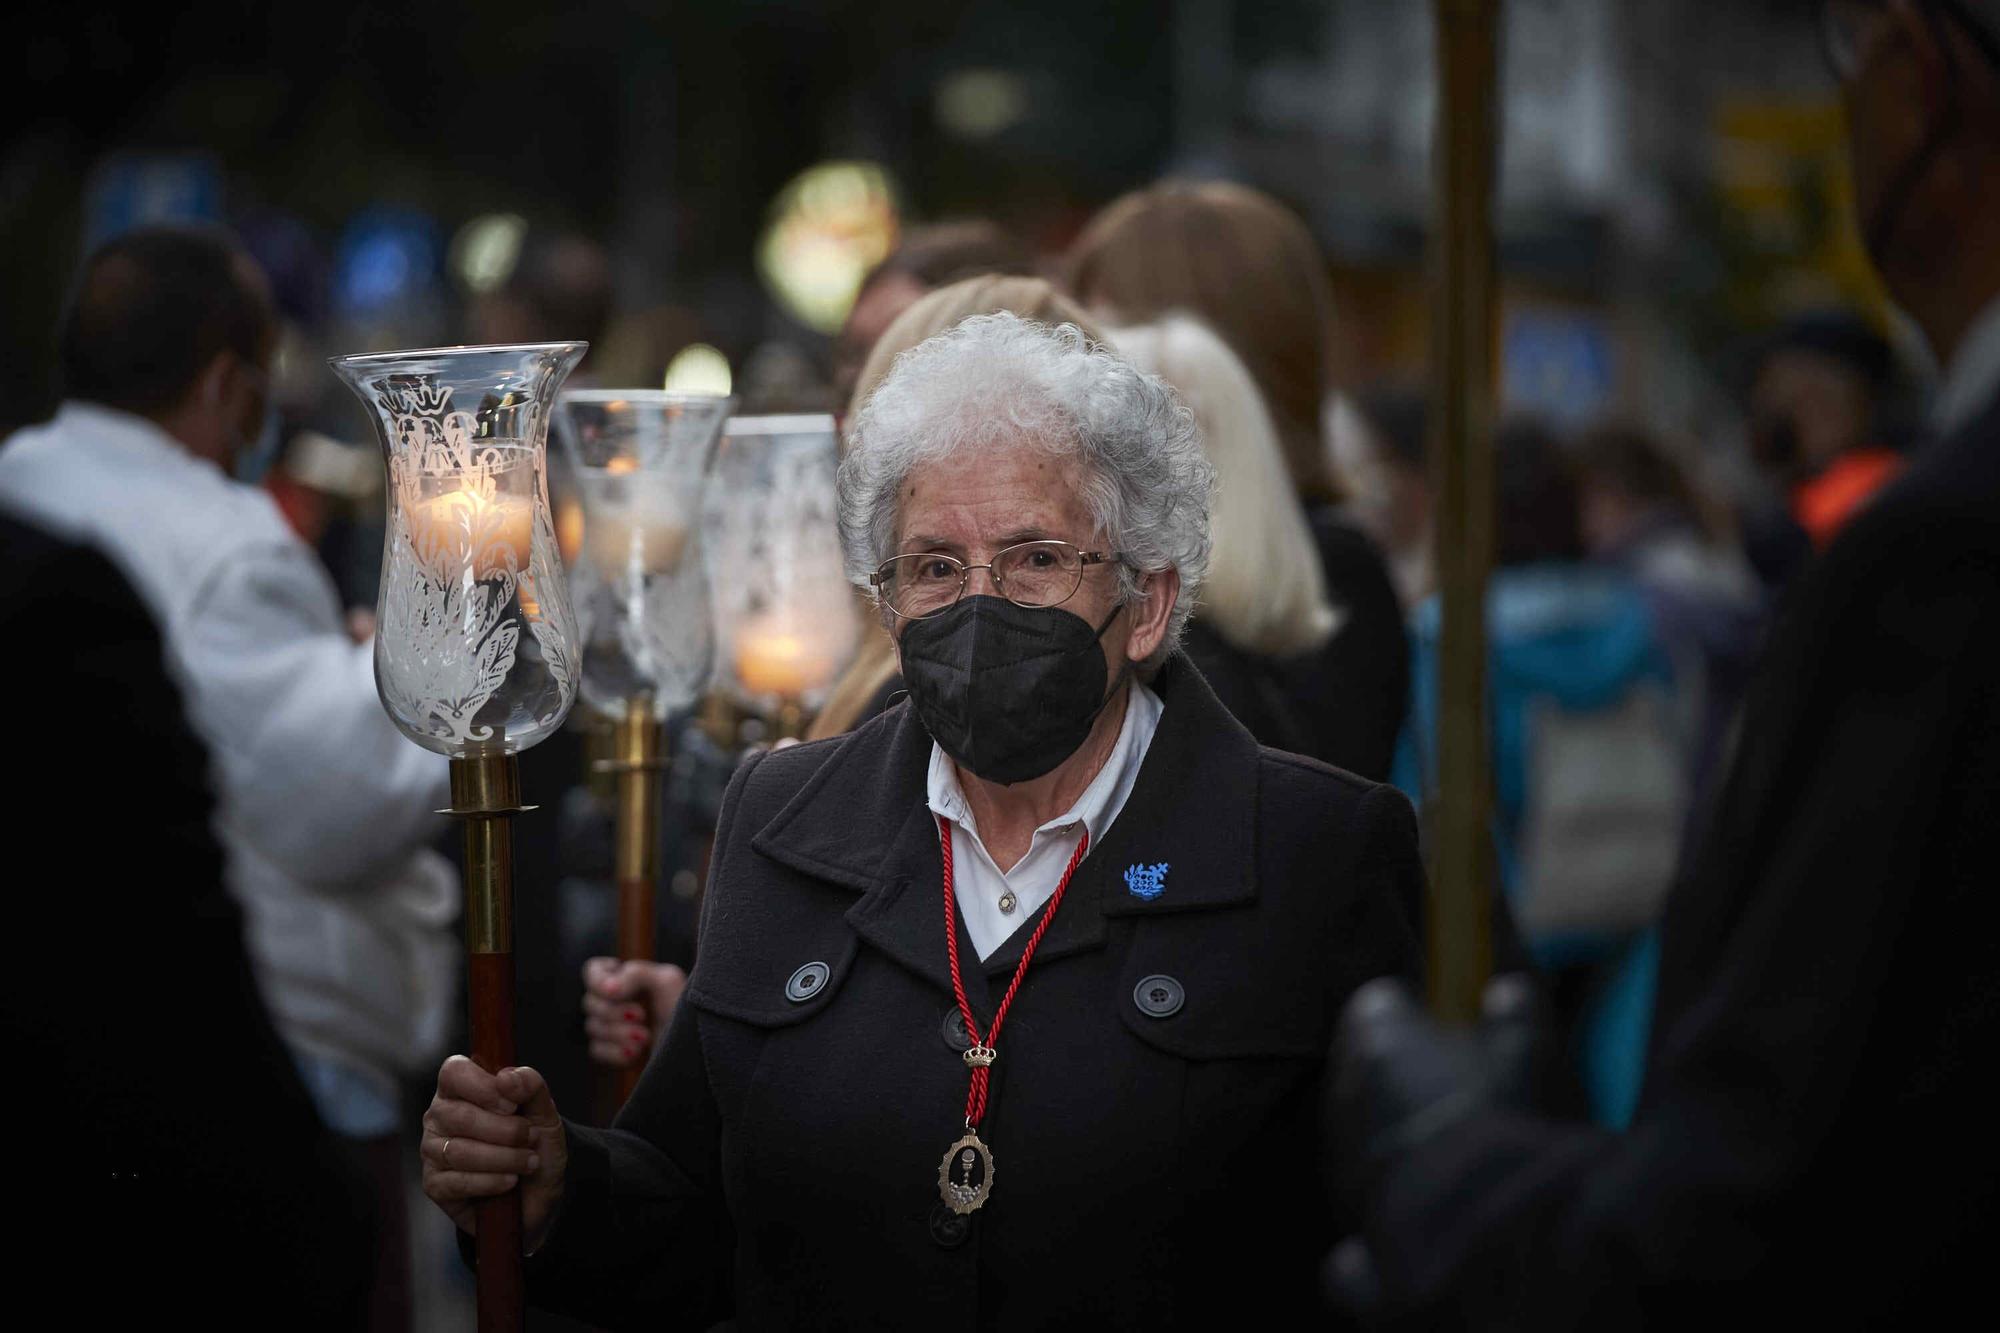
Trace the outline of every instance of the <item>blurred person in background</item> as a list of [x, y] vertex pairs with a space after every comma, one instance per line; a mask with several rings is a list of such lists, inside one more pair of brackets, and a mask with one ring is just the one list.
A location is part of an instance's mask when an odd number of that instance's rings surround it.
[[1093, 218], [1065, 259], [1066, 279], [1070, 292], [1107, 323], [1137, 323], [1179, 311], [1196, 316], [1221, 335], [1253, 374], [1277, 430], [1295, 490], [1318, 545], [1327, 593], [1341, 620], [1321, 650], [1291, 660], [1285, 685], [1305, 738], [1305, 753], [1376, 780], [1387, 776], [1408, 693], [1409, 662], [1401, 609], [1379, 550], [1336, 507], [1341, 497], [1327, 462], [1321, 422], [1331, 392], [1334, 313], [1324, 258], [1304, 223], [1273, 199], [1235, 184], [1169, 182], [1123, 196]]
[[[53, 831], [89, 820], [106, 832], [67, 857], [81, 881], [66, 891], [23, 892], [10, 898], [10, 964], [0, 972], [0, 1041], [26, 1077], [8, 1126], [18, 1143], [46, 1134], [55, 1105], [64, 1135], [91, 1146], [87, 1167], [66, 1154], [26, 1150], [9, 1170], [12, 1187], [37, 1200], [38, 1225], [22, 1228], [10, 1248], [17, 1273], [77, 1272], [77, 1237], [112, 1221], [122, 1237], [114, 1280], [78, 1294], [66, 1321], [103, 1327], [158, 1324], [165, 1312], [207, 1328], [366, 1328], [376, 1233], [371, 1183], [319, 1117], [259, 995], [243, 939], [243, 914], [224, 885], [224, 853], [214, 834], [209, 756], [190, 728], [155, 625], [130, 583], [105, 556], [0, 510], [0, 632], [19, 649], [0, 658], [0, 692], [23, 703], [10, 724], [10, 739], [34, 770], [7, 798], [14, 828]], [[109, 817], [90, 811], [105, 789], [109, 757], [146, 766], [144, 794], [117, 800]]]
[[[476, 296], [467, 311], [468, 341], [474, 344], [511, 344], [556, 341], [586, 341], [595, 349], [602, 344], [612, 313], [614, 297], [610, 259], [600, 243], [580, 233], [532, 227], [523, 237], [519, 254], [504, 280], [494, 290]], [[565, 383], [578, 388], [594, 383], [595, 368], [588, 353]]]
[[2000, 918], [1992, 850], [2000, 809], [2000, 323], [2000, 0], [1848, 2], [1820, 5], [1821, 30], [1845, 108], [1857, 222], [1890, 293], [1924, 333], [1945, 375], [1933, 422], [1939, 438], [1845, 525], [1787, 596], [1746, 695], [1741, 734], [1700, 845], [1674, 887], [1661, 922], [1658, 998], [1641, 1105], [1622, 1134], [1569, 1122], [1522, 1094], [1522, 1021], [1504, 1013], [1473, 1034], [1442, 1033], [1395, 984], [1366, 987], [1345, 1016], [1335, 1150], [1358, 1180], [1365, 1246], [1345, 1247], [1331, 1267], [1339, 1289], [1397, 1327], [1687, 1328], [1729, 1319], [1826, 1328], [1945, 1328], [1986, 1306], [2000, 1205], [2000, 1147], [1992, 1132], [1991, 1070], [2000, 1035]]
[[536, 1071], [447, 1061], [425, 1123], [426, 1192], [467, 1232], [477, 1225], [476, 1200], [520, 1188], [530, 1298], [617, 1327], [1045, 1328], [1213, 1329], [1245, 1319], [1294, 1328], [1315, 1318], [1314, 1261], [1336, 1223], [1317, 1182], [1319, 1080], [1337, 1006], [1370, 967], [1415, 976], [1419, 952], [1409, 916], [1422, 881], [1409, 805], [1392, 789], [1256, 744], [1173, 649], [1207, 566], [1209, 468], [1191, 417], [1166, 386], [1068, 329], [997, 314], [966, 319], [899, 358], [853, 424], [838, 486], [846, 572], [892, 619], [911, 699], [845, 736], [756, 754], [736, 772], [721, 818], [696, 968], [666, 1040], [609, 1130], [564, 1121]]
[[1338, 613], [1328, 604], [1321, 566], [1304, 514], [1291, 500], [1290, 481], [1272, 423], [1252, 377], [1222, 339], [1190, 316], [1173, 316], [1148, 324], [1112, 329], [1109, 344], [1132, 364], [1166, 380], [1193, 414], [1218, 481], [1211, 506], [1212, 554], [1202, 600], [1189, 623], [1182, 647], [1222, 702], [1263, 745], [1300, 753], [1307, 743], [1278, 670], [1280, 662], [1319, 650], [1336, 630]]
[[262, 274], [245, 253], [217, 233], [148, 227], [109, 241], [85, 261], [57, 335], [65, 399], [52, 422], [20, 430], [0, 448], [0, 500], [105, 552], [130, 574], [161, 631], [194, 728], [213, 756], [228, 885], [247, 915], [250, 949], [266, 1000], [326, 1123], [359, 1148], [376, 1180], [384, 1223], [378, 1310], [408, 1320], [398, 1078], [442, 1048], [457, 986], [457, 877], [427, 845], [448, 792], [444, 766], [400, 736], [377, 701], [371, 648], [351, 640], [329, 575], [284, 521], [267, 492], [231, 479], [228, 468], [261, 434], [276, 324]]
[[1687, 472], [1656, 436], [1636, 425], [1613, 422], [1584, 431], [1574, 447], [1584, 545], [1591, 559], [1621, 571], [1637, 583], [1651, 607], [1662, 642], [1673, 659], [1681, 696], [1689, 709], [1690, 811], [1700, 811], [1746, 686], [1765, 618], [1765, 595], [1739, 550], [1716, 534], [1708, 517], [1712, 507], [1699, 497]]
[[[1890, 439], [1888, 413], [1896, 383], [1894, 359], [1887, 341], [1854, 313], [1823, 310], [1797, 316], [1770, 335], [1754, 358], [1749, 390], [1750, 440], [1753, 462], [1783, 498], [1786, 513], [1816, 551], [1823, 551], [1846, 522], [1905, 466], [1899, 442]], [[1760, 528], [1753, 532], [1753, 554], [1782, 570], [1787, 569], [1783, 535]], [[1794, 538], [1793, 568], [1800, 553]]]
[[1427, 400], [1422, 390], [1381, 387], [1351, 395], [1339, 392], [1330, 400], [1326, 428], [1330, 463], [1346, 497], [1345, 510], [1356, 525], [1377, 543], [1387, 559], [1390, 575], [1405, 611], [1413, 609], [1436, 589], [1432, 485], [1428, 461]]
[[928, 293], [963, 280], [984, 275], [1026, 277], [1034, 272], [1031, 258], [1019, 241], [993, 221], [966, 219], [915, 226], [904, 231], [894, 251], [863, 277], [847, 319], [834, 341], [832, 392], [835, 413], [843, 415], [858, 408], [857, 383], [877, 341], [906, 309]]
[[[1680, 845], [1687, 802], [1683, 704], [1669, 655], [1639, 586], [1616, 572], [1586, 562], [1575, 478], [1554, 434], [1535, 421], [1504, 422], [1496, 443], [1496, 551], [1486, 602], [1488, 717], [1495, 803], [1494, 838], [1500, 886], [1528, 957], [1554, 984], [1555, 1015], [1597, 1114], [1611, 1120], [1628, 1111], [1644, 1031], [1619, 984], [1630, 961], [1666, 890]], [[1413, 686], [1408, 726], [1399, 745], [1395, 781], [1425, 810], [1436, 800], [1441, 601], [1433, 595], [1412, 616]], [[1602, 1015], [1607, 1004], [1616, 1010], [1617, 1026]]]

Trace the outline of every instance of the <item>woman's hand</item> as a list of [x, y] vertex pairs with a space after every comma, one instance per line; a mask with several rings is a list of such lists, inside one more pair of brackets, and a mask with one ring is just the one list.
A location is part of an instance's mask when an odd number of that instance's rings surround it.
[[585, 963], [583, 1008], [590, 1053], [595, 1061], [617, 1069], [644, 1062], [667, 1028], [687, 983], [686, 973], [676, 965], [595, 956]]
[[567, 1158], [565, 1133], [546, 1083], [534, 1069], [516, 1065], [491, 1075], [463, 1055], [452, 1055], [441, 1066], [436, 1094], [424, 1117], [420, 1149], [423, 1191], [467, 1234], [477, 1234], [477, 1202], [521, 1186], [524, 1251], [538, 1248], [562, 1191]]

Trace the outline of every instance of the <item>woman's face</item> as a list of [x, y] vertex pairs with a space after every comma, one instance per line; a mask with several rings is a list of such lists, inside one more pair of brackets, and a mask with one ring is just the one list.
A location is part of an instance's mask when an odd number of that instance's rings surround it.
[[[939, 553], [972, 565], [986, 565], [998, 551], [1021, 542], [1058, 539], [1084, 550], [1106, 550], [1108, 544], [1094, 526], [1081, 492], [1079, 466], [1031, 448], [965, 451], [950, 459], [918, 465], [904, 481], [898, 507], [898, 554]], [[1105, 631], [1101, 639], [1108, 665], [1141, 661], [1160, 646], [1178, 587], [1178, 572], [1170, 570], [1142, 576], [1140, 587], [1149, 595], [1131, 605]], [[1060, 608], [1098, 627], [1118, 603], [1118, 577], [1113, 563], [1085, 566], [1079, 588]], [[986, 568], [971, 571], [963, 596], [999, 595]], [[892, 628], [899, 641], [907, 622], [898, 620]]]

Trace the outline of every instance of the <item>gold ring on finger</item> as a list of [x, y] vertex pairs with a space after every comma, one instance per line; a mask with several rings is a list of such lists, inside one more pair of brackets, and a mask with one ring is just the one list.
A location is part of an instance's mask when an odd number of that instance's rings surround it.
[[449, 1148], [451, 1140], [447, 1137], [443, 1142], [441, 1150], [441, 1157], [443, 1165], [448, 1169], [452, 1168], [449, 1159]]

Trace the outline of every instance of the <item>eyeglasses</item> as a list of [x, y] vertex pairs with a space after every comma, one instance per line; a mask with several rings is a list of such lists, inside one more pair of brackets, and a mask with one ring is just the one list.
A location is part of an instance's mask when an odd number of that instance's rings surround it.
[[897, 556], [883, 562], [870, 578], [883, 603], [900, 618], [918, 620], [941, 614], [960, 600], [974, 570], [987, 569], [999, 594], [1016, 605], [1031, 609], [1052, 607], [1067, 601], [1079, 589], [1085, 568], [1122, 559], [1122, 553], [1083, 551], [1062, 540], [1039, 540], [1012, 545], [995, 553], [990, 563], [973, 565], [936, 552]]
[[[1836, 79], [1844, 83], [1854, 76], [1871, 44], [1876, 40], [1886, 15], [1883, 0], [1821, 0], [1818, 6], [1819, 32], [1825, 60]], [[1934, 25], [1939, 15], [1950, 17], [1990, 62], [2000, 65], [2000, 41], [1956, 0], [1930, 0], [1923, 6]]]

